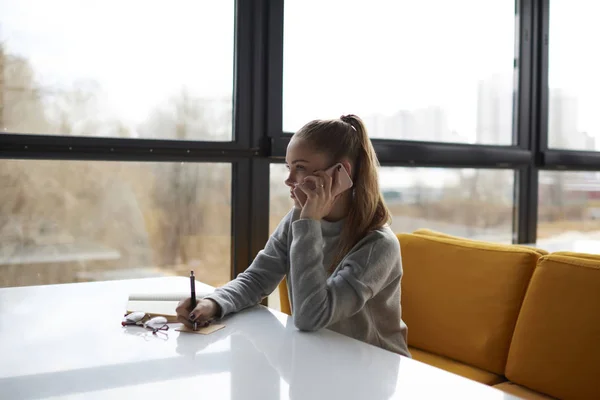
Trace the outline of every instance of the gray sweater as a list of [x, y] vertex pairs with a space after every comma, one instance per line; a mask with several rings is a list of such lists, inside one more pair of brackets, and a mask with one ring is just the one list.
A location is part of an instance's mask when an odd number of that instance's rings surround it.
[[410, 357], [407, 347], [407, 327], [401, 318], [400, 287], [402, 272], [400, 246], [395, 234], [387, 226], [367, 234], [348, 254], [330, 276], [327, 270], [335, 254], [344, 220], [333, 222], [299, 219], [300, 209], [293, 208], [284, 218], [247, 270], [240, 274], [236, 278], [207, 297], [217, 302], [222, 310], [221, 317], [254, 305], [273, 292], [286, 274], [293, 319], [296, 327], [301, 330], [311, 331], [327, 328], [370, 344]]

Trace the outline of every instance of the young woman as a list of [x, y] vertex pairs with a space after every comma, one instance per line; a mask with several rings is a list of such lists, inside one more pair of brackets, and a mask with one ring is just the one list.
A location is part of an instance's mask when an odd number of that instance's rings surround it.
[[[335, 120], [319, 120], [311, 121], [294, 134], [287, 148], [286, 159], [289, 175], [285, 181], [295, 206], [283, 219], [248, 269], [233, 280], [198, 302], [196, 307], [190, 312], [190, 299], [182, 300], [177, 309], [178, 319], [188, 327], [233, 313], [256, 304], [275, 290], [282, 279], [286, 276], [294, 324], [299, 330], [313, 331], [326, 328], [403, 355], [410, 357], [407, 347], [407, 328], [401, 317], [400, 290], [402, 268], [399, 242], [388, 225], [390, 215], [381, 195], [378, 182], [378, 160], [363, 123], [356, 115], [347, 115]], [[348, 176], [352, 179], [352, 186], [346, 185]]]

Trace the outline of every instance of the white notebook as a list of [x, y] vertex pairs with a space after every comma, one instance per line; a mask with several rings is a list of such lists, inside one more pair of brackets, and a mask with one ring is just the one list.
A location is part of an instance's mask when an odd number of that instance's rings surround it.
[[[141, 311], [153, 316], [165, 316], [169, 322], [176, 322], [176, 307], [180, 301], [189, 297], [190, 295], [189, 291], [187, 292], [155, 293], [133, 293], [129, 295], [127, 306], [127, 312]], [[211, 292], [200, 292], [196, 291], [196, 298], [199, 300]]]

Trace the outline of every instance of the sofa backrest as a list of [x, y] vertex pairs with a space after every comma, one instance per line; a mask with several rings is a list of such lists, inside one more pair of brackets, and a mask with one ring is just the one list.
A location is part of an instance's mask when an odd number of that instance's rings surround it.
[[552, 254], [541, 258], [531, 280], [515, 329], [506, 369], [506, 377], [516, 383], [557, 398], [568, 399], [600, 399], [600, 256], [594, 255], [571, 253], [567, 256], [563, 254]]
[[569, 257], [581, 258], [596, 261], [600, 261], [600, 254], [592, 254], [580, 253], [568, 251], [559, 251], [557, 252], [553, 252], [552, 255], [568, 256]]
[[[447, 238], [457, 240], [461, 240], [468, 241], [473, 243], [486, 244], [491, 244], [491, 242], [482, 241], [454, 236], [437, 231], [425, 228], [420, 229], [416, 230], [412, 233], [416, 234], [432, 236]], [[543, 249], [525, 245], [511, 244], [507, 246], [512, 246], [518, 248], [523, 248], [532, 250], [536, 252], [541, 255], [546, 255], [550, 253]]]
[[506, 245], [500, 245], [414, 234], [397, 234], [400, 243], [404, 273], [402, 281], [401, 300], [404, 320], [408, 327], [408, 345], [437, 354], [498, 374], [504, 374], [509, 347], [519, 311], [532, 274], [540, 255], [533, 250]]

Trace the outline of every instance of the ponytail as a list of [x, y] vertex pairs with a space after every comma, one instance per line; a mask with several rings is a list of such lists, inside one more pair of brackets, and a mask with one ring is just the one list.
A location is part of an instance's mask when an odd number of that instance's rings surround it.
[[353, 201], [343, 229], [341, 235], [337, 254], [330, 268], [330, 274], [356, 244], [370, 232], [380, 228], [391, 221], [391, 217], [380, 191], [378, 176], [378, 169], [380, 165], [364, 124], [358, 116], [351, 114], [340, 117], [345, 124], [349, 125], [351, 131], [348, 134], [357, 136], [356, 145], [356, 154], [353, 178]]

